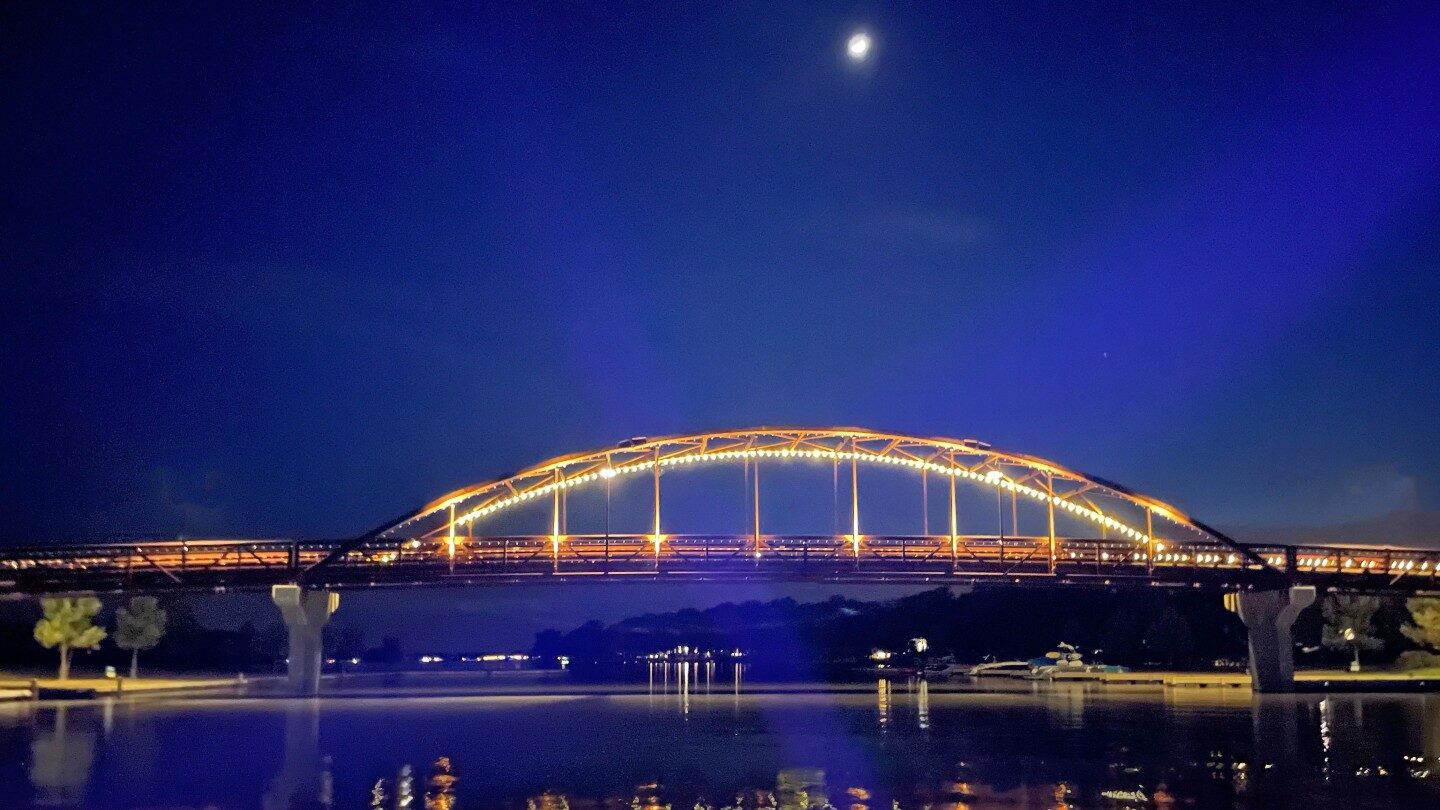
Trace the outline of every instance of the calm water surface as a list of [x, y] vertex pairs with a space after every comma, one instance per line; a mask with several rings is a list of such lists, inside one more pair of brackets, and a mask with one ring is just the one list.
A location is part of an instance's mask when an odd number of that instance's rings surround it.
[[307, 700], [266, 697], [138, 698], [90, 703], [0, 705], [0, 803], [7, 807], [58, 806], [107, 808], [476, 807], [838, 807], [842, 808], [1239, 806], [1440, 807], [1440, 696], [1317, 695], [1250, 697], [1249, 692], [1012, 684], [989, 686], [884, 682], [844, 685], [763, 687], [671, 671], [637, 687], [597, 687], [558, 682], [494, 688], [494, 681], [410, 683], [408, 695], [377, 697], [376, 685], [352, 681], [328, 698]]

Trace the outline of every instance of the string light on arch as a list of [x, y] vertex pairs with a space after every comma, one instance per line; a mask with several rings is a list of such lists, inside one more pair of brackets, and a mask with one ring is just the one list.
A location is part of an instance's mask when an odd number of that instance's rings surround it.
[[[784, 447], [710, 451], [702, 450], [653, 458], [642, 458], [623, 464], [604, 466], [591, 471], [541, 484], [486, 503], [457, 515], [454, 522], [464, 525], [560, 490], [581, 487], [599, 480], [609, 480], [652, 470], [657, 464], [662, 468], [730, 461], [809, 459], [823, 459], [905, 467], [942, 476], [950, 476], [1022, 495], [1039, 502], [1048, 503], [1068, 514], [1103, 527], [1137, 543], [1150, 543], [1155, 538], [1095, 509], [1018, 481], [993, 468], [983, 472], [919, 458], [837, 448], [828, 449]], [[1169, 519], [1178, 513], [1167, 508], [1154, 512]], [[447, 506], [469, 498], [453, 498], [443, 503]], [[558, 465], [563, 467], [581, 463], [577, 460]]]

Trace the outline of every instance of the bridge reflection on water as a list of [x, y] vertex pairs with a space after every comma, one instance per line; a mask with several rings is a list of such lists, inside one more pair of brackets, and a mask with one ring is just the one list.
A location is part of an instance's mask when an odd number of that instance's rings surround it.
[[123, 807], [506, 807], [889, 808], [1006, 805], [1022, 807], [1116, 806], [1172, 798], [1178, 803], [1267, 807], [1282, 803], [1345, 806], [1434, 806], [1440, 792], [1440, 696], [1255, 696], [1236, 691], [1135, 689], [1017, 685], [982, 690], [909, 680], [833, 685], [751, 685], [743, 672], [698, 663], [659, 664], [625, 694], [366, 697], [208, 700], [155, 699], [79, 704], [20, 704], [0, 707], [0, 794], [18, 806]]

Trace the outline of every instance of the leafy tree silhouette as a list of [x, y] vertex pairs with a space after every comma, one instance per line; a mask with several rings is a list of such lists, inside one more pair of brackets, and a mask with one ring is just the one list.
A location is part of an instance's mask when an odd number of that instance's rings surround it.
[[1142, 645], [1149, 656], [1157, 662], [1172, 666], [1193, 655], [1195, 644], [1194, 636], [1188, 621], [1172, 606], [1167, 605], [1162, 612], [1146, 629]]
[[1383, 641], [1375, 635], [1374, 616], [1381, 606], [1381, 601], [1377, 597], [1333, 594], [1322, 603], [1322, 613], [1326, 622], [1322, 629], [1321, 641], [1325, 647], [1337, 650], [1351, 649], [1353, 653], [1353, 669], [1358, 671], [1360, 666], [1360, 649], [1373, 650], [1383, 647]]
[[138, 656], [140, 651], [153, 649], [165, 634], [168, 617], [155, 598], [147, 596], [134, 596], [127, 606], [119, 608], [116, 615], [117, 623], [115, 641], [117, 646], [131, 652], [131, 661], [129, 675], [132, 679], [138, 677]]
[[93, 597], [67, 598], [46, 598], [42, 600], [43, 615], [34, 628], [34, 638], [47, 649], [58, 648], [59, 654], [58, 679], [64, 681], [69, 677], [73, 649], [97, 649], [107, 632], [92, 621], [102, 608], [101, 601]]

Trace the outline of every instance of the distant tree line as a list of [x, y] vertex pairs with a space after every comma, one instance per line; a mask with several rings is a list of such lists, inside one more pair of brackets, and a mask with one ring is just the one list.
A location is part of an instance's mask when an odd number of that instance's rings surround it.
[[[545, 657], [567, 656], [576, 668], [609, 666], [625, 659], [682, 646], [714, 650], [744, 650], [748, 662], [771, 670], [818, 674], [830, 663], [863, 660], [873, 649], [906, 650], [910, 639], [924, 637], [931, 655], [952, 654], [959, 660], [1030, 658], [1054, 649], [1059, 642], [1075, 644], [1091, 659], [1135, 667], [1209, 667], [1219, 660], [1242, 664], [1247, 656], [1245, 627], [1213, 592], [1038, 587], [1028, 588], [982, 587], [965, 593], [939, 588], [887, 602], [861, 602], [838, 597], [806, 605], [790, 599], [723, 604], [709, 609], [642, 615], [608, 625], [594, 620], [567, 632], [550, 629], [537, 634], [532, 653]], [[1392, 661], [1403, 653], [1401, 665], [1423, 666], [1440, 650], [1440, 600], [1395, 600], [1331, 597], [1320, 610], [1305, 611], [1295, 629], [1301, 666], [1344, 666], [1359, 648], [1378, 661]]]
[[[639, 615], [610, 625], [592, 621], [566, 632], [550, 629], [537, 634], [532, 653], [553, 659], [565, 655], [577, 670], [611, 666], [628, 658], [683, 646], [720, 651], [743, 649], [748, 663], [777, 672], [818, 675], [833, 662], [861, 662], [875, 649], [906, 650], [912, 638], [927, 638], [930, 655], [953, 654], [959, 660], [1030, 658], [1053, 649], [1061, 641], [1078, 646], [1091, 659], [1137, 667], [1208, 667], [1218, 660], [1245, 661], [1245, 628], [1213, 592], [1034, 587], [1030, 588], [982, 587], [965, 593], [939, 588], [892, 601], [866, 602], [837, 597], [813, 604], [784, 599]], [[265, 672], [282, 670], [287, 652], [287, 631], [279, 621], [259, 628], [249, 622], [236, 630], [204, 627], [183, 597], [162, 607], [154, 598], [133, 596], [107, 617], [103, 603], [92, 597], [0, 603], [0, 668], [33, 670], [54, 667], [64, 678], [75, 661], [92, 672], [110, 664], [138, 675], [142, 652], [147, 668], [164, 671]], [[1405, 668], [1440, 667], [1440, 599], [1328, 595], [1317, 610], [1303, 611], [1295, 629], [1299, 666], [1334, 667], [1357, 661]], [[332, 623], [325, 631], [326, 658], [400, 667], [407, 659], [398, 638], [387, 637], [372, 647], [359, 629]]]
[[906, 650], [911, 638], [926, 638], [930, 655], [954, 654], [958, 660], [1030, 658], [1054, 649], [1062, 640], [1110, 663], [1188, 666], [1244, 656], [1245, 629], [1213, 593], [1178, 593], [1118, 590], [983, 587], [959, 594], [943, 587], [887, 602], [860, 602], [836, 596], [825, 602], [802, 604], [788, 598], [765, 602], [728, 603], [710, 609], [638, 616], [608, 626], [593, 621], [565, 633], [550, 629], [537, 634], [532, 653], [543, 656], [567, 655], [575, 666], [607, 663], [680, 645], [719, 650], [743, 649], [749, 662], [769, 669], [817, 672], [831, 662], [862, 661], [875, 649]]

